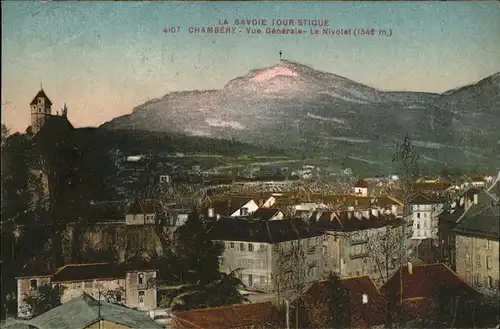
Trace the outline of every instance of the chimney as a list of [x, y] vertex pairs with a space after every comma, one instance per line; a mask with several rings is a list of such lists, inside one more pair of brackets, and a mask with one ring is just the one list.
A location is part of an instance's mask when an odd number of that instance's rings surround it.
[[408, 272], [411, 276], [413, 273], [412, 263], [410, 262], [408, 262]]
[[474, 204], [476, 204], [477, 206], [478, 202], [478, 195], [476, 192], [473, 196], [474, 200]]
[[209, 218], [213, 218], [214, 216], [214, 208], [210, 207], [208, 210], [208, 216]]
[[379, 214], [379, 210], [375, 208], [374, 207], [371, 211], [373, 216], [378, 217]]
[[367, 304], [368, 302], [368, 296], [367, 294], [363, 294], [362, 297], [362, 304]]
[[364, 210], [363, 213], [363, 217], [367, 219], [369, 219], [370, 215], [370, 211], [368, 210]]
[[355, 217], [358, 219], [361, 219], [362, 217], [362, 215], [360, 211], [356, 211], [355, 213]]
[[319, 220], [321, 216], [321, 212], [320, 211], [316, 211], [316, 221], [320, 221]]
[[347, 214], [348, 219], [350, 220], [352, 217], [352, 212], [350, 211], [348, 211]]
[[216, 216], [216, 217], [217, 222], [220, 218], [220, 216], [218, 213]]

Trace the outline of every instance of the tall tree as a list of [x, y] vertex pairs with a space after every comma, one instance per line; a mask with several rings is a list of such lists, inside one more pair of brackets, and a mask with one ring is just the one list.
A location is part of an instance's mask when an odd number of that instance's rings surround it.
[[391, 225], [389, 222], [383, 229], [376, 232], [374, 236], [369, 239], [366, 247], [369, 255], [369, 258], [374, 268], [380, 279], [380, 283], [383, 284], [388, 281], [388, 280], [399, 264], [401, 231], [404, 224], [403, 220], [398, 223], [393, 223], [397, 225]]
[[[408, 246], [409, 239], [407, 238], [408, 230], [412, 229], [410, 198], [412, 197], [414, 184], [419, 173], [419, 155], [407, 133], [402, 143], [397, 143], [395, 151], [392, 160], [396, 167], [396, 173], [399, 177], [398, 184], [402, 194], [403, 210], [403, 216], [404, 222], [400, 231], [400, 238], [398, 242], [400, 250], [398, 261], [399, 268], [401, 268], [404, 263], [407, 259], [409, 251]], [[403, 302], [403, 294], [401, 294], [401, 298], [397, 302], [401, 305]], [[402, 310], [402, 306], [398, 309]]]
[[178, 261], [178, 270], [180, 275], [184, 281], [193, 282], [210, 282], [218, 279], [219, 275], [219, 260], [224, 248], [222, 244], [214, 242], [208, 239], [206, 232], [206, 227], [204, 223], [198, 215], [194, 208], [186, 223], [178, 228], [174, 233], [175, 245], [175, 255]]
[[9, 129], [6, 126], [2, 121], [1, 126], [1, 146], [3, 147], [6, 140], [10, 133]]

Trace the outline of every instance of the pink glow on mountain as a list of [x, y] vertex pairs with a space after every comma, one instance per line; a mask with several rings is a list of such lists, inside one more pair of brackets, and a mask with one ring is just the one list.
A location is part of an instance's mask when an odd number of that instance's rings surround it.
[[251, 81], [260, 82], [269, 80], [277, 76], [298, 76], [298, 74], [292, 70], [288, 68], [280, 66], [275, 66], [275, 67], [264, 70], [258, 73], [258, 74], [251, 78]]

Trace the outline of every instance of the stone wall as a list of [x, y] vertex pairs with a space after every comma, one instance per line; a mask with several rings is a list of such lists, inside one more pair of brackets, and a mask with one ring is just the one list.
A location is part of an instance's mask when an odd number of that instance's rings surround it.
[[62, 233], [63, 249], [63, 253], [66, 263], [82, 261], [116, 261], [121, 262], [140, 253], [145, 254], [150, 257], [164, 254], [161, 240], [171, 241], [170, 237], [172, 232], [169, 228], [161, 228], [160, 231], [163, 236], [162, 240], [158, 235], [158, 229], [153, 225], [143, 225], [131, 226], [124, 223], [100, 223], [87, 225], [79, 224], [69, 224]]

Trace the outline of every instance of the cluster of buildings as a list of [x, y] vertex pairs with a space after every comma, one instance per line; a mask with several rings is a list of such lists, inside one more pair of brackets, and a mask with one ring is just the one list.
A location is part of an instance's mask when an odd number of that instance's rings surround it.
[[[383, 324], [388, 312], [398, 312], [393, 307], [404, 307], [403, 311], [417, 315], [428, 307], [427, 303], [443, 286], [461, 291], [468, 296], [499, 296], [499, 278], [500, 172], [497, 177], [475, 177], [459, 184], [442, 179], [421, 179], [411, 185], [411, 198], [404, 200], [398, 195], [397, 178], [360, 180], [346, 193], [333, 195], [314, 191], [289, 191], [234, 194], [226, 193], [209, 195], [199, 210], [207, 225], [207, 237], [225, 247], [219, 260], [220, 272], [231, 273], [236, 270], [252, 303], [224, 307], [173, 313], [169, 315], [172, 328], [281, 328], [285, 326], [279, 310], [271, 301], [302, 299], [307, 303], [321, 306], [328, 288], [325, 282], [331, 273], [336, 273], [347, 291], [352, 311], [349, 316], [351, 327], [371, 327]], [[155, 328], [159, 326], [144, 313], [158, 308], [157, 269], [146, 263], [135, 262], [118, 264], [97, 263], [89, 264], [69, 264], [51, 272], [29, 267], [17, 276], [18, 316], [30, 317], [25, 301], [26, 297], [38, 293], [43, 285], [62, 290], [61, 305], [24, 323], [32, 328]], [[154, 199], [138, 198], [117, 217], [121, 225], [141, 226], [158, 225], [160, 217], [169, 219], [162, 222], [174, 229], [187, 221], [190, 210], [169, 208]], [[50, 102], [42, 90], [32, 103], [33, 129], [38, 130], [50, 113]], [[127, 159], [125, 168], [138, 177], [149, 173], [150, 159], [140, 156]], [[259, 180], [218, 180], [213, 178], [206, 185], [216, 189], [227, 185], [252, 184], [267, 187]], [[158, 184], [170, 184], [173, 177], [164, 172], [159, 174]], [[305, 177], [313, 175], [315, 167], [303, 167], [299, 175]], [[265, 184], [289, 184], [289, 179], [275, 179]], [[402, 302], [388, 307], [388, 301], [398, 299]]]

